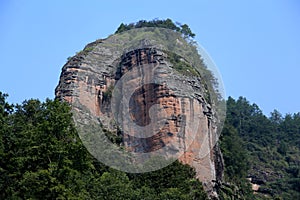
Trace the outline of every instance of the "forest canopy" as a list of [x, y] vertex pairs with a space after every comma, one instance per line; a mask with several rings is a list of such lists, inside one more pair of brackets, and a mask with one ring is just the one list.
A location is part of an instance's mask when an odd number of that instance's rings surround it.
[[167, 18], [169, 19], [163, 20], [155, 19], [150, 21], [142, 20], [139, 21], [135, 23], [126, 24], [122, 23], [121, 24], [118, 28], [115, 34], [130, 30], [135, 28], [150, 27], [165, 28], [181, 33], [184, 37], [189, 38], [193, 38], [196, 36], [195, 35], [187, 24], [183, 24], [183, 25], [177, 22], [175, 24], [171, 19]]
[[[189, 166], [176, 162], [158, 171], [141, 174], [129, 174], [112, 169], [102, 164], [92, 157], [82, 144], [74, 126], [69, 105], [58, 101], [47, 99], [44, 103], [36, 99], [26, 100], [22, 104], [13, 105], [6, 101], [8, 95], [0, 92], [0, 199], [54, 199], [58, 198], [107, 199], [208, 199], [201, 184], [195, 177], [195, 171]], [[282, 115], [277, 109], [272, 112], [270, 117], [266, 117], [256, 104], [250, 104], [246, 98], [241, 97], [237, 100], [229, 97], [227, 101], [227, 117], [220, 141], [225, 164], [225, 181], [219, 185], [218, 193], [222, 199], [242, 198], [247, 199], [295, 199], [300, 196], [300, 113]], [[259, 184], [259, 188], [254, 195], [249, 182], [246, 178], [251, 178], [253, 183]]]
[[[6, 101], [8, 95], [0, 93], [0, 199], [55, 199], [59, 198], [102, 199], [208, 199], [201, 183], [195, 177], [195, 170], [189, 166], [176, 162], [158, 171], [141, 174], [129, 174], [112, 169], [104, 165], [91, 156], [81, 142], [74, 125], [69, 105], [58, 101], [48, 99], [44, 102], [34, 99], [26, 100], [22, 104], [13, 105]], [[246, 98], [241, 97], [237, 100], [229, 97], [227, 101], [227, 119], [220, 139], [220, 143], [225, 163], [225, 179], [223, 183], [218, 183], [218, 192], [221, 199], [298, 199], [300, 191], [300, 113], [283, 115], [277, 110], [271, 113], [271, 117], [266, 117], [256, 104], [250, 104]], [[251, 184], [259, 184], [259, 188], [254, 195], [249, 182], [246, 178], [252, 178]]]

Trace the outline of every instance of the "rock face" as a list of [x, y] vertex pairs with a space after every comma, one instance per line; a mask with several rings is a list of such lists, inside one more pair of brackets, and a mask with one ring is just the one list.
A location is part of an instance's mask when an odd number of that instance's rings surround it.
[[[218, 198], [215, 189], [216, 183], [222, 180], [223, 172], [223, 161], [219, 147], [215, 145], [217, 138], [214, 109], [205, 97], [205, 91], [203, 80], [198, 76], [186, 76], [173, 69], [174, 64], [169, 59], [170, 55], [165, 51], [160, 50], [157, 46], [144, 46], [133, 50], [116, 47], [116, 43], [121, 46], [123, 41], [108, 38], [104, 40], [99, 40], [87, 45], [84, 50], [69, 60], [63, 67], [59, 83], [55, 91], [56, 98], [70, 103], [73, 110], [79, 110], [83, 108], [89, 111], [89, 114], [99, 118], [103, 127], [113, 133], [117, 134], [122, 138], [121, 143], [128, 151], [143, 153], [151, 152], [169, 145], [169, 149], [166, 153], [166, 157], [172, 154], [172, 147], [183, 152], [179, 159], [182, 163], [187, 164], [195, 168], [197, 177], [203, 184], [205, 189], [211, 198]], [[133, 69], [137, 69], [133, 77], [125, 82], [121, 83], [121, 87], [135, 88], [129, 100], [129, 116], [121, 120], [121, 131], [117, 130], [116, 126], [112, 125], [112, 121], [115, 116], [111, 109], [113, 90], [118, 81], [128, 73], [132, 73]], [[134, 137], [141, 132], [135, 127], [126, 127], [131, 121], [142, 127], [149, 125], [154, 118], [160, 120], [162, 114], [165, 119], [157, 131], [155, 127], [149, 127], [155, 134], [142, 137]], [[155, 68], [155, 80], [141, 66]], [[150, 111], [153, 106], [159, 110], [164, 110], [163, 114]], [[141, 87], [137, 87], [136, 82], [145, 82]], [[116, 109], [122, 113], [122, 106]], [[125, 133], [124, 128], [131, 133]], [[122, 104], [115, 104], [116, 108]], [[196, 134], [192, 132], [196, 129]]]

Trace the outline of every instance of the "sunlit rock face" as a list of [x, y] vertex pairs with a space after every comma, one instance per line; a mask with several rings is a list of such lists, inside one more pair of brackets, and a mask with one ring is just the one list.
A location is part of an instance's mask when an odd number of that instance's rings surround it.
[[[122, 139], [122, 146], [128, 151], [140, 153], [152, 152], [162, 148], [167, 148], [163, 156], [170, 157], [182, 152], [178, 158], [182, 163], [187, 164], [195, 168], [197, 177], [203, 184], [205, 189], [212, 198], [217, 197], [214, 184], [222, 179], [223, 171], [223, 162], [219, 147], [214, 145], [217, 138], [214, 109], [205, 97], [207, 92], [203, 86], [203, 80], [198, 76], [190, 76], [184, 75], [174, 69], [174, 63], [170, 62], [168, 53], [154, 46], [145, 47], [132, 50], [127, 50], [110, 45], [112, 41], [108, 40], [99, 40], [88, 45], [84, 50], [73, 57], [64, 65], [55, 94], [57, 98], [70, 103], [74, 111], [79, 110], [91, 115], [98, 117], [102, 127], [106, 130], [119, 135]], [[130, 77], [127, 81], [119, 82], [118, 86], [125, 93], [131, 91], [130, 97], [127, 102], [120, 101], [112, 106], [113, 91], [119, 81], [130, 73]], [[128, 103], [128, 114], [122, 115], [125, 111], [123, 104]], [[122, 118], [117, 127], [114, 123], [118, 117]], [[113, 43], [122, 45], [122, 41], [113, 41]], [[147, 131], [141, 132], [142, 128], [147, 126]], [[130, 127], [130, 122], [139, 125]], [[149, 73], [148, 68], [151, 68], [153, 73]], [[117, 117], [115, 111], [118, 111]]]

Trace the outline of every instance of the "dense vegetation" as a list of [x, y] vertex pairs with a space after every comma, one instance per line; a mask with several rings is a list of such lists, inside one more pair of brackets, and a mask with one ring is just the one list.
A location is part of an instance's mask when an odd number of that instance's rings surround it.
[[[227, 101], [227, 117], [221, 140], [221, 145], [225, 163], [225, 180], [234, 184], [239, 187], [241, 191], [235, 192], [242, 194], [249, 199], [300, 199], [300, 113], [294, 114], [287, 114], [283, 116], [275, 109], [271, 114], [269, 118], [265, 116], [256, 104], [250, 104], [245, 98], [241, 97], [237, 101], [230, 97]], [[252, 179], [252, 183], [260, 186], [252, 198], [246, 180], [247, 176]], [[227, 189], [227, 195], [228, 191], [235, 193]]]
[[[101, 164], [90, 155], [81, 143], [73, 124], [69, 106], [55, 100], [47, 100], [43, 102], [32, 100], [25, 101], [20, 105], [11, 105], [6, 100], [7, 95], [0, 93], [0, 199], [62, 199], [66, 198], [95, 199], [207, 199], [200, 182], [194, 178], [195, 174], [194, 170], [188, 166], [176, 162], [165, 168], [154, 172], [142, 174], [128, 174], [110, 168]], [[300, 187], [300, 113], [292, 115], [288, 114], [284, 117], [277, 111], [272, 112], [270, 117], [265, 116], [256, 104], [250, 104], [246, 99], [241, 97], [237, 101], [230, 97], [227, 101], [227, 118], [221, 139], [221, 146], [225, 163], [225, 180], [219, 187], [219, 196], [223, 199], [299, 199]], [[254, 195], [247, 177], [252, 178], [252, 182], [261, 185]]]
[[176, 54], [172, 52], [166, 52], [166, 53], [168, 56], [167, 60], [169, 60], [173, 65], [172, 67], [177, 71], [182, 74], [188, 76], [200, 76], [200, 73], [194, 68], [188, 62], [184, 60], [185, 59]]
[[87, 151], [81, 142], [73, 125], [69, 106], [55, 100], [47, 100], [44, 103], [34, 99], [25, 101], [20, 105], [11, 105], [6, 100], [7, 95], [0, 93], [0, 199], [110, 199], [115, 200], [120, 199], [205, 199], [207, 198], [200, 182], [194, 178], [195, 173], [193, 169], [188, 166], [176, 162], [165, 168], [154, 172], [142, 174], [128, 174], [106, 167], [93, 158]]
[[195, 36], [195, 35], [191, 30], [187, 24], [174, 23], [171, 19], [162, 20], [156, 19], [150, 21], [142, 20], [138, 21], [137, 23], [133, 23], [127, 24], [121, 23], [121, 25], [120, 25], [115, 33], [121, 33], [135, 28], [150, 27], [165, 28], [173, 30], [182, 34], [184, 37], [189, 38], [194, 38]]

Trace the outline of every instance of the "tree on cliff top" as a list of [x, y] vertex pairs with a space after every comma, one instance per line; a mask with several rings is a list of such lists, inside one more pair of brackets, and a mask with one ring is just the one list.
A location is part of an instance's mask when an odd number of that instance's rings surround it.
[[194, 38], [195, 36], [195, 35], [191, 30], [187, 24], [180, 25], [182, 24], [178, 23], [174, 23], [171, 19], [167, 18], [169, 19], [163, 20], [155, 19], [150, 21], [142, 20], [139, 21], [135, 23], [126, 24], [122, 23], [121, 24], [118, 28], [115, 34], [130, 30], [136, 28], [148, 27], [152, 27], [165, 28], [173, 30], [180, 33], [185, 37], [190, 38]]

